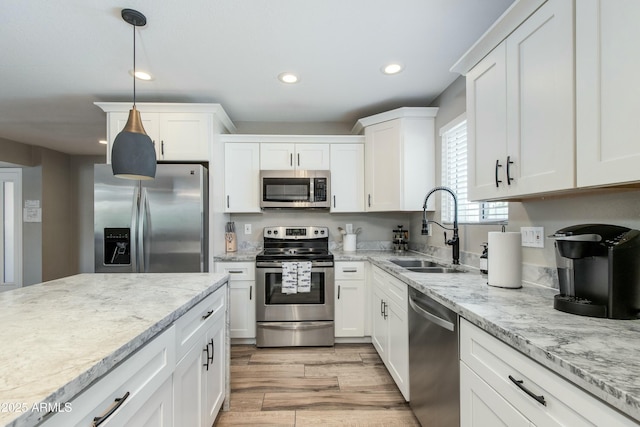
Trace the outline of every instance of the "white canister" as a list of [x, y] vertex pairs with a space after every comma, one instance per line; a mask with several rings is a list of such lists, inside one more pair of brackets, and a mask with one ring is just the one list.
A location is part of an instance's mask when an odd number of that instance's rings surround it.
[[488, 285], [497, 287], [508, 288], [518, 288], [522, 287], [522, 265], [521, 232], [488, 232]]
[[343, 251], [347, 251], [351, 252], [356, 251], [356, 234], [344, 234], [343, 237]]

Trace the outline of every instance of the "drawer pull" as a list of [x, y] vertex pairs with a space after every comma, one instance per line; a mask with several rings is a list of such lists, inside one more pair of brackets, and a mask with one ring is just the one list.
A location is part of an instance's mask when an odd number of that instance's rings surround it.
[[228, 273], [231, 274], [241, 274], [245, 272], [242, 270], [228, 270]]
[[214, 310], [212, 310], [208, 311], [205, 315], [202, 315], [202, 320], [205, 320], [213, 314]]
[[109, 418], [125, 401], [129, 396], [131, 392], [127, 392], [120, 398], [116, 398], [111, 406], [107, 410], [105, 414], [94, 418], [92, 423], [92, 427], [97, 427]]
[[353, 268], [351, 269], [347, 268], [343, 268], [342, 271], [345, 273], [356, 273], [358, 272], [357, 268]]
[[546, 402], [544, 396], [541, 395], [539, 396], [535, 394], [523, 385], [524, 381], [522, 380], [517, 380], [509, 374], [509, 379], [523, 391], [538, 402], [539, 403], [545, 406], [546, 406]]

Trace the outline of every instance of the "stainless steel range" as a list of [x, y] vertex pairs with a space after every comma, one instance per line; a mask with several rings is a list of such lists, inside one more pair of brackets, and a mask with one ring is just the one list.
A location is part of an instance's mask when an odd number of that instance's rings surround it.
[[261, 347], [304, 346], [332, 346], [334, 342], [334, 264], [333, 255], [328, 251], [329, 231], [327, 227], [265, 227], [263, 231], [264, 249], [256, 258], [256, 313], [257, 325], [256, 346]]

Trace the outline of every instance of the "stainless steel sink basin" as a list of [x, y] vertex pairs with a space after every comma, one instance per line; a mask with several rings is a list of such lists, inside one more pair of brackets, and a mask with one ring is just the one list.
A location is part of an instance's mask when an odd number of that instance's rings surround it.
[[411, 260], [393, 259], [389, 261], [401, 267], [408, 268], [430, 268], [437, 267], [441, 268], [443, 266], [432, 261], [422, 260]]
[[413, 272], [426, 273], [463, 273], [466, 271], [457, 269], [444, 267], [404, 267], [409, 271]]

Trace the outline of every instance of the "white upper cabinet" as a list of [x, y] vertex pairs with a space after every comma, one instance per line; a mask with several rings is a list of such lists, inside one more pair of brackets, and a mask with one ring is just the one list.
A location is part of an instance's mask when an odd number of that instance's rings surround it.
[[364, 144], [331, 144], [330, 152], [331, 176], [332, 183], [331, 190], [331, 206], [330, 210], [332, 213], [343, 212], [364, 212], [365, 208], [364, 201]]
[[[215, 129], [223, 129], [229, 132], [235, 132], [235, 127], [219, 104], [138, 103], [136, 106], [139, 111], [146, 132], [153, 142], [156, 150], [157, 161], [209, 161], [211, 146]], [[111, 162], [111, 150], [114, 139], [126, 124], [131, 103], [111, 103], [94, 103], [107, 113], [107, 163]]]
[[360, 119], [355, 129], [364, 129], [365, 139], [365, 210], [370, 211], [420, 211], [426, 195], [435, 185], [435, 171], [434, 122], [438, 108], [402, 108]]
[[467, 72], [467, 105], [469, 157], [469, 199], [476, 200], [508, 198], [575, 188], [574, 81], [573, 3], [565, 0], [549, 0], [531, 15], [473, 67]]
[[640, 38], [640, 2], [631, 0], [623, 1], [579, 0], [576, 4], [576, 75], [577, 117], [577, 179], [579, 187], [607, 185], [640, 181], [640, 144], [637, 139], [640, 134], [640, 121], [636, 118], [640, 109], [640, 90], [638, 86], [636, 73], [640, 64], [640, 52], [637, 45]]
[[224, 212], [237, 213], [260, 212], [260, 185], [259, 181], [260, 163], [260, 143], [248, 143], [224, 142], [225, 154], [225, 180], [224, 184], [225, 192], [225, 201]]
[[330, 170], [330, 148], [329, 144], [323, 143], [306, 144], [284, 143], [270, 143], [262, 143], [260, 149], [260, 168], [263, 170], [292, 170], [296, 169], [305, 170]]

